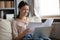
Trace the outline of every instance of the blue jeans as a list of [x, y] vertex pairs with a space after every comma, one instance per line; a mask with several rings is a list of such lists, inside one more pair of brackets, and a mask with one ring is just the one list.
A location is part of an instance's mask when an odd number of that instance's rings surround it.
[[35, 38], [31, 35], [33, 34], [29, 34], [25, 35], [22, 39], [23, 40], [52, 40], [50, 38], [46, 37], [35, 37]]
[[32, 34], [28, 34], [26, 35], [21, 39], [24, 40], [32, 40]]

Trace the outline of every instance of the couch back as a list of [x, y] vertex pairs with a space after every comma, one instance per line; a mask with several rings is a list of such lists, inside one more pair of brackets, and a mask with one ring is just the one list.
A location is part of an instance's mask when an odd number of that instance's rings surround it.
[[12, 34], [11, 25], [10, 21], [4, 19], [0, 19], [0, 40], [12, 40]]

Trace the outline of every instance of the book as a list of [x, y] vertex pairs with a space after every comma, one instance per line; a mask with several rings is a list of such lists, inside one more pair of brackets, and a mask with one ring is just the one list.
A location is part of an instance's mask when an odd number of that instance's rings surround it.
[[0, 1], [0, 8], [5, 8], [5, 2], [4, 1]]
[[6, 19], [11, 21], [13, 19], [14, 15], [15, 14], [6, 14]]
[[14, 8], [14, 1], [11, 1], [11, 7]]
[[5, 1], [5, 8], [11, 8], [11, 4], [12, 6], [11, 2], [12, 1]]
[[4, 12], [2, 11], [0, 11], [1, 15], [0, 17], [3, 18]]

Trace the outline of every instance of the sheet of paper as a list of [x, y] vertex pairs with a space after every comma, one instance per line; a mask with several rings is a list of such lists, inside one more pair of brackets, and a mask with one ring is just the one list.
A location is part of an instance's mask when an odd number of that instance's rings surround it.
[[32, 35], [36, 27], [41, 27], [39, 26], [43, 24], [41, 23], [31, 22], [28, 24], [28, 28], [32, 31], [30, 32]]
[[47, 26], [51, 26], [52, 24], [54, 19], [50, 18], [46, 20], [42, 25]]
[[51, 27], [52, 23], [53, 23], [53, 19], [48, 19], [43, 23], [31, 22], [28, 24], [28, 28], [33, 32], [34, 32], [35, 28], [42, 27]]

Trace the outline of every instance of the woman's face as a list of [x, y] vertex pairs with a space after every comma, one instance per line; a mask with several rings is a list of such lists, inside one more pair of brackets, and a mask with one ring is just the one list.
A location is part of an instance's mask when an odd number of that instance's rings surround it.
[[20, 16], [27, 16], [27, 15], [29, 11], [29, 7], [30, 6], [27, 5], [23, 6], [23, 7], [19, 9], [20, 13]]

